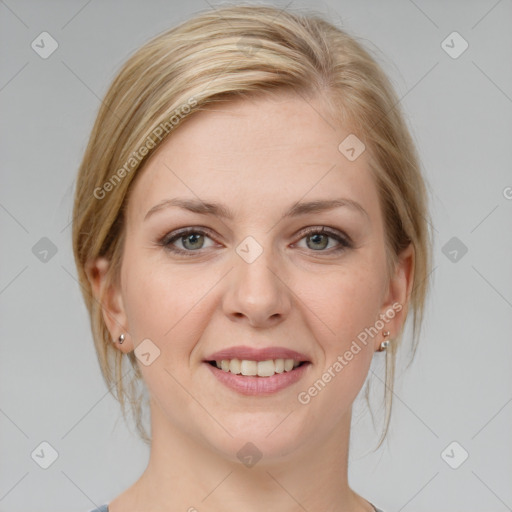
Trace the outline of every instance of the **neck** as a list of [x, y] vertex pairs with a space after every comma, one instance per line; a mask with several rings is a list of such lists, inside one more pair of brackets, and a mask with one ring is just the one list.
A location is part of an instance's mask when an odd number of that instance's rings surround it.
[[347, 471], [351, 410], [342, 419], [327, 441], [323, 439], [321, 444], [313, 442], [278, 460], [268, 461], [263, 459], [251, 467], [230, 460], [173, 426], [163, 415], [159, 407], [151, 401], [152, 442], [149, 463], [141, 478], [126, 492], [110, 504], [109, 512], [136, 510], [158, 511], [167, 510], [181, 510], [191, 512], [206, 510], [229, 512], [239, 511], [254, 512], [262, 510], [285, 512], [309, 511], [350, 512], [369, 512], [374, 510], [370, 504], [348, 487]]

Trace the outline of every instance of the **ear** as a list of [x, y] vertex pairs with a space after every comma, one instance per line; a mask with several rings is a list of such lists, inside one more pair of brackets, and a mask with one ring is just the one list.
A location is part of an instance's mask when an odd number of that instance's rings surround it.
[[[407, 315], [409, 301], [413, 283], [415, 254], [413, 245], [411, 242], [399, 255], [393, 274], [390, 278], [386, 295], [385, 295], [381, 311], [381, 319], [385, 315], [387, 321], [383, 331], [390, 331], [390, 339], [399, 335], [401, 331]], [[381, 339], [379, 338], [376, 348], [380, 345]]]
[[[110, 263], [105, 257], [100, 257], [95, 260], [86, 266], [85, 270], [92, 289], [93, 297], [101, 306], [104, 321], [108, 329], [115, 346], [124, 352], [129, 352], [131, 348], [131, 340], [128, 335], [128, 324], [121, 293], [119, 287], [110, 281], [108, 274]], [[127, 338], [123, 344], [116, 343], [120, 334], [124, 334]]]

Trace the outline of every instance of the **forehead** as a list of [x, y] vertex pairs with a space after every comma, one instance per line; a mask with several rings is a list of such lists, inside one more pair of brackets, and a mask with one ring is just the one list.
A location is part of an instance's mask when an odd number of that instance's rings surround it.
[[128, 214], [133, 222], [143, 219], [148, 210], [161, 200], [177, 197], [219, 202], [230, 205], [240, 219], [249, 211], [252, 216], [265, 214], [300, 200], [332, 199], [344, 196], [362, 202], [368, 213], [379, 203], [377, 192], [365, 152], [351, 162], [340, 148], [340, 143], [353, 135], [349, 126], [343, 126], [319, 99], [304, 99], [288, 91], [274, 96], [235, 100], [211, 105], [207, 109], [191, 116], [166, 139], [147, 163], [134, 185], [128, 207]]

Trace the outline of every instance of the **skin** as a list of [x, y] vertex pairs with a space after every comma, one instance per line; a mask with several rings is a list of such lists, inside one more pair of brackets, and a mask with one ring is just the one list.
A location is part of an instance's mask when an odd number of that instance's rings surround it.
[[[337, 148], [351, 128], [334, 124], [320, 98], [306, 102], [294, 94], [281, 92], [277, 97], [233, 101], [190, 117], [164, 142], [135, 181], [127, 205], [126, 234], [120, 283], [107, 288], [104, 277], [109, 263], [100, 257], [88, 270], [95, 295], [103, 296], [105, 320], [114, 340], [123, 332], [127, 340], [116, 348], [127, 353], [148, 337], [161, 352], [149, 367], [139, 363], [151, 397], [152, 443], [148, 467], [138, 481], [109, 504], [110, 512], [178, 510], [219, 511], [373, 511], [371, 504], [348, 487], [347, 465], [352, 404], [365, 381], [372, 359], [383, 338], [381, 330], [389, 330], [391, 339], [401, 330], [412, 283], [413, 247], [403, 252], [392, 276], [386, 275], [384, 226], [377, 188], [368, 166], [367, 151], [351, 163]], [[302, 380], [270, 396], [245, 396], [228, 389], [213, 376], [203, 360], [208, 354], [234, 345], [283, 346], [307, 354], [311, 362]], [[298, 393], [307, 390], [351, 345], [361, 331], [372, 325], [396, 303], [404, 306], [359, 352], [306, 406], [298, 402]], [[163, 208], [144, 221], [145, 214], [160, 201], [175, 197], [220, 202], [235, 212], [234, 220], [190, 212], [176, 207]], [[346, 207], [281, 220], [282, 213], [296, 202], [346, 197], [361, 204], [367, 215]], [[190, 226], [210, 229], [203, 241], [176, 239], [173, 246], [193, 254], [189, 257], [174, 254], [157, 243], [165, 234]], [[349, 236], [354, 246], [333, 252], [340, 244], [335, 239], [301, 234], [302, 228], [324, 226]], [[247, 236], [253, 236], [264, 252], [249, 264], [234, 251]], [[264, 456], [252, 468], [245, 467], [235, 455], [250, 440]]]

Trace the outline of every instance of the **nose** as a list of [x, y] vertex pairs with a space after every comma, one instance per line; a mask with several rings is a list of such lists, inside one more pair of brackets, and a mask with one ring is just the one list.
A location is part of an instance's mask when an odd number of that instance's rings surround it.
[[274, 254], [269, 250], [265, 249], [254, 261], [241, 256], [235, 251], [233, 255], [234, 268], [228, 275], [227, 291], [224, 295], [223, 306], [225, 314], [235, 321], [244, 321], [253, 327], [260, 328], [271, 327], [283, 321], [289, 314], [292, 302], [292, 292], [287, 284], [286, 272]]

